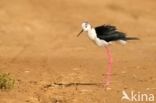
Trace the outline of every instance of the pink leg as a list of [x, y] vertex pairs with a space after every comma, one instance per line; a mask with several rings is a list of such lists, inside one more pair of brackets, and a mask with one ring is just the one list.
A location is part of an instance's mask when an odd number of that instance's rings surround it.
[[106, 54], [108, 58], [108, 66], [106, 76], [106, 85], [109, 85], [111, 82], [112, 70], [112, 66], [113, 60], [112, 59], [112, 55], [108, 47], [105, 47], [106, 51]]

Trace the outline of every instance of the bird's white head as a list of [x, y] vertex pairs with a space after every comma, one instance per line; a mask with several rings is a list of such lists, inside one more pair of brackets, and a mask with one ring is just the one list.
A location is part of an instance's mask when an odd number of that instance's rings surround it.
[[82, 26], [83, 31], [89, 31], [91, 29], [91, 25], [87, 22], [84, 22], [83, 21]]
[[82, 30], [80, 32], [77, 36], [79, 36], [83, 31], [88, 32], [90, 29], [91, 31], [91, 25], [87, 22], [83, 22], [81, 26], [82, 26]]

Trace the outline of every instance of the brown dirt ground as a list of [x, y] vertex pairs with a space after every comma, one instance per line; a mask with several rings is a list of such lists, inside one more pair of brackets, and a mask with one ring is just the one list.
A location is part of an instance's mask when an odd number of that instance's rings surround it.
[[[0, 73], [10, 73], [12, 77], [16, 79], [16, 84], [13, 90], [9, 91], [0, 91], [0, 103], [121, 103], [122, 90], [132, 91], [131, 90], [154, 93], [156, 96], [156, 27], [156, 0], [116, 0], [118, 1], [110, 0], [62, 0], [1, 0], [0, 3]], [[109, 48], [111, 48], [114, 60], [113, 69], [113, 81], [108, 90], [106, 90], [100, 86], [81, 86], [61, 87], [50, 85], [53, 83], [81, 83], [101, 83], [103, 78], [102, 74], [106, 72], [107, 60], [104, 49], [98, 47], [88, 40], [84, 32], [78, 39], [76, 35], [81, 29], [80, 25], [84, 20], [88, 20], [93, 26], [101, 25], [102, 23], [116, 25], [121, 30], [132, 36], [138, 36], [142, 40], [138, 41], [129, 42], [126, 46], [122, 46], [115, 43]]]

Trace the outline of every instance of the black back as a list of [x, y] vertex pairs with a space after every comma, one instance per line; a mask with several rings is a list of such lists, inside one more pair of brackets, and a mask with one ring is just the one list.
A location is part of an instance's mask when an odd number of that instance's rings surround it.
[[117, 31], [116, 27], [115, 26], [107, 25], [103, 25], [101, 26], [95, 27], [95, 32], [96, 30], [97, 36], [98, 38], [104, 40], [108, 42], [111, 41], [122, 40], [126, 40], [126, 36], [125, 33]]

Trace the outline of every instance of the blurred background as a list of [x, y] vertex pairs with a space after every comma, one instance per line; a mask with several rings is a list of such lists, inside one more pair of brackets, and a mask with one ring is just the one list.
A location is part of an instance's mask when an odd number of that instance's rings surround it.
[[[121, 90], [132, 90], [145, 91], [156, 94], [156, 62], [156, 35], [156, 1], [154, 0], [95, 0], [54, 0], [0, 0], [0, 73], [10, 73], [15, 78], [16, 82], [15, 88], [11, 91], [7, 92], [0, 92], [0, 103], [58, 103], [57, 100], [61, 103], [104, 103], [121, 102]], [[105, 73], [107, 65], [107, 58], [104, 49], [98, 47], [88, 39], [84, 32], [78, 39], [76, 36], [81, 29], [81, 23], [86, 20], [90, 22], [93, 27], [105, 24], [109, 24], [117, 26], [118, 29], [130, 36], [135, 36], [141, 39], [138, 41], [131, 41], [126, 46], [122, 46], [115, 43], [112, 44], [111, 48], [113, 56], [113, 81], [108, 92], [101, 87], [83, 86], [76, 89], [74, 87], [66, 88], [45, 88], [43, 87], [54, 82], [63, 83], [84, 82], [95, 83], [99, 83], [103, 81], [103, 74]]]

